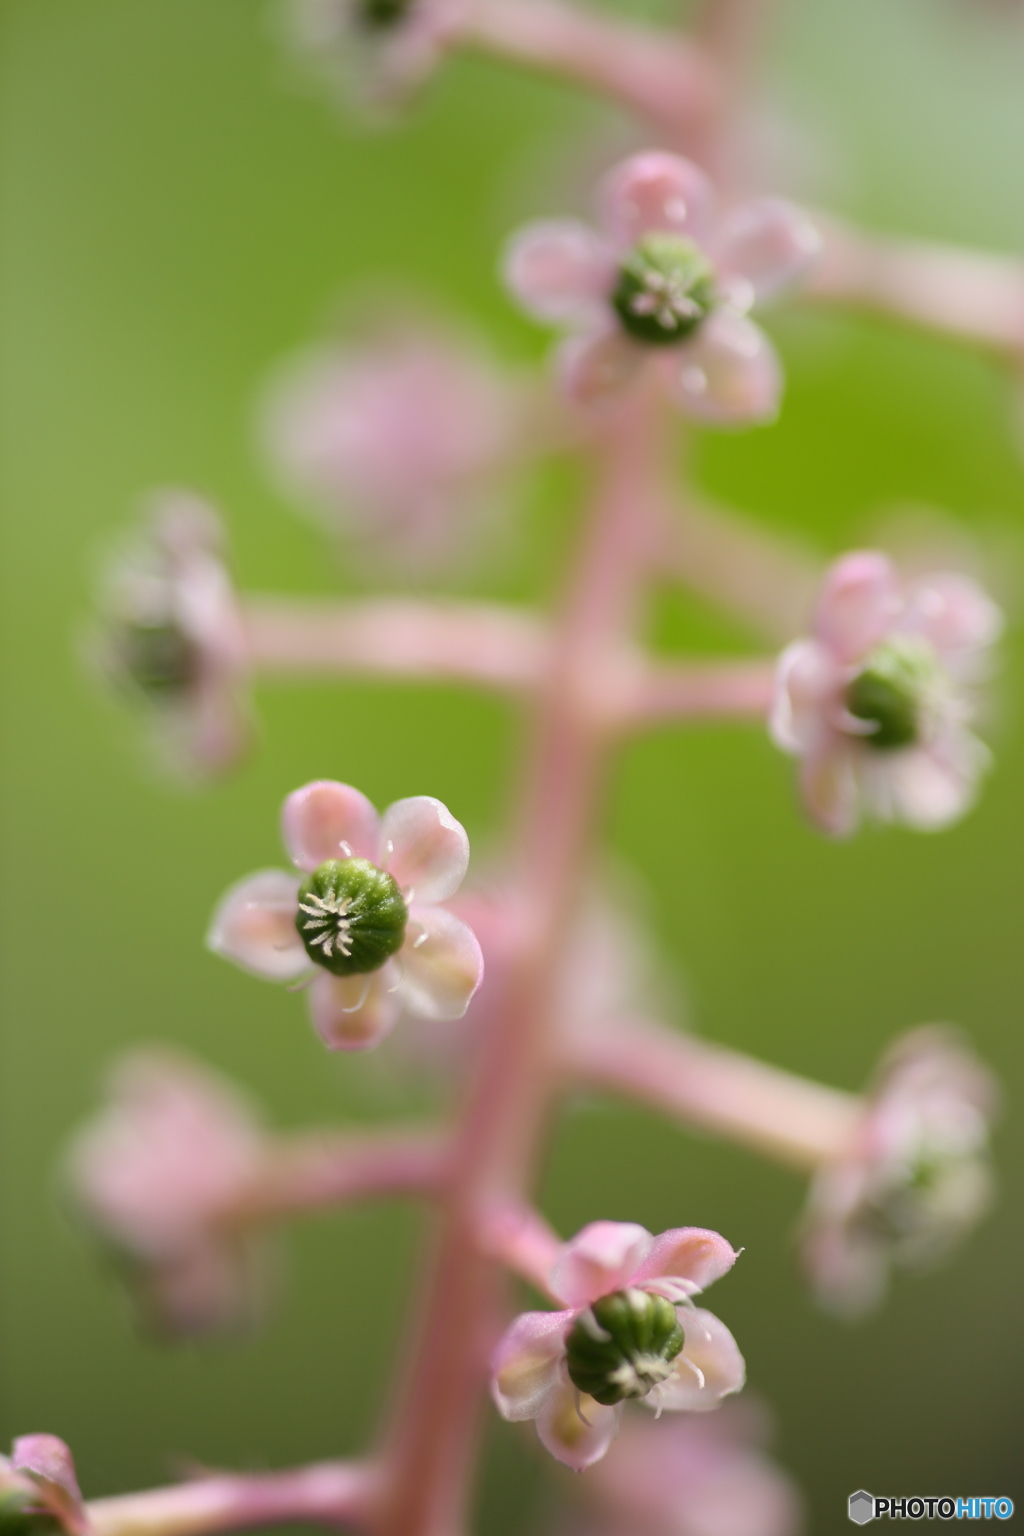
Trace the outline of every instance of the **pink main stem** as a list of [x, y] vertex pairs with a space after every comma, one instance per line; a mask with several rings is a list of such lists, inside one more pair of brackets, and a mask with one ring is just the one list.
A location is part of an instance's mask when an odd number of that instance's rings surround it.
[[215, 1475], [164, 1488], [92, 1501], [86, 1507], [91, 1536], [196, 1536], [202, 1532], [229, 1531], [295, 1521], [351, 1528], [363, 1525], [374, 1477], [369, 1470], [345, 1462], [315, 1464], [281, 1473], [257, 1475]]
[[606, 654], [618, 654], [632, 622], [642, 576], [652, 552], [641, 509], [653, 499], [653, 479], [660, 479], [662, 415], [658, 403], [637, 392], [610, 421], [600, 452], [600, 480], [582, 554], [556, 633], [548, 686], [539, 703], [530, 771], [517, 834], [517, 952], [495, 1009], [457, 1136], [453, 1178], [416, 1334], [410, 1350], [410, 1371], [398, 1398], [388, 1436], [377, 1530], [381, 1536], [458, 1536], [465, 1530], [491, 1350], [504, 1320], [504, 1279], [494, 1261], [481, 1251], [481, 1219], [498, 1205], [527, 1200], [558, 1091], [552, 1011], [557, 971], [585, 879], [596, 812], [600, 805], [609, 740], [600, 710], [595, 710], [591, 681]]

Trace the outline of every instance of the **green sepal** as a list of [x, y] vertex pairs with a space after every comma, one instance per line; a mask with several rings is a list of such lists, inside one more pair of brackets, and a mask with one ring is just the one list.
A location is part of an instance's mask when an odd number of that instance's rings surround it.
[[404, 940], [409, 911], [394, 877], [362, 858], [325, 861], [300, 885], [295, 925], [311, 960], [340, 977], [377, 971], [400, 948]]

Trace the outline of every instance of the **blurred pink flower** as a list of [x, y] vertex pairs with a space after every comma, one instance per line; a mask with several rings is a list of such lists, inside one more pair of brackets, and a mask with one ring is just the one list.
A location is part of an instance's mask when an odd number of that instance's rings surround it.
[[231, 767], [247, 746], [253, 730], [246, 692], [246, 664], [244, 638], [230, 578], [223, 559], [224, 534], [219, 520], [210, 507], [191, 493], [174, 490], [155, 495], [147, 525], [128, 540], [109, 562], [100, 599], [99, 664], [107, 676], [147, 710], [158, 755], [164, 764], [187, 776], [205, 776]]
[[[536, 1419], [539, 1438], [552, 1455], [577, 1471], [602, 1458], [617, 1430], [623, 1400], [640, 1397], [653, 1409], [708, 1411], [745, 1383], [745, 1365], [731, 1333], [714, 1315], [693, 1305], [691, 1298], [728, 1271], [738, 1255], [718, 1233], [696, 1228], [672, 1229], [656, 1237], [639, 1225], [605, 1221], [592, 1223], [565, 1244], [551, 1271], [550, 1290], [568, 1310], [522, 1314], [513, 1322], [497, 1348], [493, 1364], [492, 1393], [499, 1411], [508, 1420]], [[596, 1381], [600, 1375], [602, 1401], [579, 1387], [577, 1377]], [[659, 1350], [658, 1340], [675, 1312], [676, 1335]], [[612, 1312], [623, 1314], [623, 1325], [613, 1319]]]
[[99, 1236], [125, 1261], [147, 1321], [161, 1331], [185, 1336], [248, 1322], [260, 1310], [266, 1278], [266, 1251], [257, 1233], [224, 1222], [225, 1213], [259, 1178], [266, 1142], [254, 1112], [235, 1087], [209, 1069], [165, 1048], [148, 1048], [124, 1057], [111, 1075], [108, 1105], [77, 1136], [71, 1150], [68, 1173], [75, 1202]]
[[814, 225], [795, 207], [774, 198], [750, 201], [717, 218], [710, 183], [698, 166], [677, 156], [652, 150], [629, 159], [612, 171], [604, 184], [602, 233], [571, 219], [529, 225], [513, 239], [504, 264], [507, 284], [526, 310], [543, 321], [567, 324], [579, 333], [563, 345], [559, 359], [569, 394], [583, 403], [600, 401], [624, 387], [643, 368], [656, 368], [671, 399], [687, 417], [724, 426], [771, 420], [777, 411], [782, 384], [779, 362], [767, 336], [747, 316], [752, 306], [801, 276], [819, 249]]
[[798, 1536], [804, 1525], [801, 1495], [792, 1480], [764, 1453], [765, 1413], [747, 1399], [725, 1403], [712, 1417], [646, 1421], [634, 1418], [623, 1424], [613, 1454], [600, 1464], [583, 1486], [597, 1513], [597, 1523], [587, 1528], [587, 1536]]
[[512, 388], [482, 354], [454, 334], [417, 320], [395, 323], [351, 344], [324, 347], [299, 360], [271, 392], [265, 411], [265, 436], [271, 459], [287, 490], [306, 503], [333, 532], [351, 534], [414, 570], [462, 556], [495, 505], [495, 475], [512, 457], [518, 407]]
[[802, 1242], [803, 1263], [822, 1304], [847, 1316], [865, 1312], [881, 1301], [890, 1265], [923, 1266], [942, 1258], [977, 1222], [991, 1203], [991, 1177], [988, 1159], [988, 1125], [996, 1106], [994, 1077], [953, 1030], [932, 1025], [914, 1030], [897, 1041], [883, 1061], [877, 1082], [847, 1156], [822, 1168], [812, 1187]]
[[431, 1019], [461, 1018], [483, 977], [483, 956], [473, 931], [444, 905], [460, 886], [468, 868], [469, 844], [465, 831], [439, 800], [424, 796], [396, 801], [380, 817], [368, 799], [351, 786], [319, 780], [291, 794], [284, 803], [282, 822], [285, 846], [306, 880], [282, 870], [263, 870], [230, 888], [215, 912], [207, 938], [208, 947], [259, 977], [279, 981], [311, 980], [310, 1003], [314, 1027], [330, 1049], [367, 1049], [388, 1035], [403, 1008]]
[[66, 1444], [55, 1436], [40, 1433], [20, 1437], [14, 1442], [11, 1457], [0, 1456], [0, 1522], [7, 1531], [24, 1533], [36, 1528], [41, 1532], [52, 1532], [55, 1526], [69, 1536], [87, 1536], [89, 1525], [79, 1488], [72, 1455]]
[[781, 655], [770, 731], [777, 745], [801, 758], [800, 787], [806, 810], [822, 829], [836, 836], [852, 833], [862, 811], [879, 819], [900, 821], [920, 830], [940, 829], [960, 817], [973, 803], [977, 781], [988, 761], [987, 750], [966, 727], [972, 715], [972, 688], [985, 674], [987, 653], [1002, 629], [1000, 611], [972, 580], [956, 573], [942, 573], [901, 581], [891, 562], [881, 552], [865, 551], [844, 555], [828, 571], [819, 601], [813, 637], [795, 641]]
[[355, 103], [370, 107], [387, 105], [403, 99], [426, 79], [455, 40], [469, 0], [286, 0], [285, 14], [288, 37], [293, 47], [316, 71], [340, 86]]

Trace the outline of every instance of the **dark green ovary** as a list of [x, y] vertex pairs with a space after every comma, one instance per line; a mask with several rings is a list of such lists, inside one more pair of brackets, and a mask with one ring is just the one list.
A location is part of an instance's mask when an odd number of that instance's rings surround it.
[[408, 919], [408, 909], [394, 878], [364, 859], [326, 860], [300, 885], [295, 925], [311, 960], [340, 977], [377, 971], [402, 946]]
[[876, 727], [862, 738], [870, 748], [881, 751], [895, 750], [911, 745], [918, 739], [920, 730], [920, 697], [922, 682], [921, 664], [896, 652], [880, 652], [868, 660], [868, 665], [850, 682], [846, 696], [846, 707], [851, 715]]
[[600, 1299], [588, 1310], [598, 1326], [594, 1329], [586, 1312], [576, 1319], [567, 1339], [567, 1368], [574, 1386], [608, 1407], [630, 1398], [643, 1397], [672, 1373], [671, 1364], [681, 1351], [686, 1340], [673, 1305], [664, 1299], [630, 1287]]
[[689, 336], [706, 317], [715, 303], [714, 274], [702, 252], [690, 241], [667, 235], [652, 235], [645, 238], [623, 261], [612, 297], [612, 303], [625, 330], [637, 340], [653, 345], [674, 345]]
[[412, 0], [359, 0], [357, 11], [358, 21], [368, 29], [383, 30], [402, 21], [410, 8]]
[[117, 639], [118, 662], [131, 682], [150, 698], [167, 698], [185, 691], [195, 682], [200, 667], [196, 647], [177, 624], [169, 622], [152, 624], [134, 623], [126, 624]]

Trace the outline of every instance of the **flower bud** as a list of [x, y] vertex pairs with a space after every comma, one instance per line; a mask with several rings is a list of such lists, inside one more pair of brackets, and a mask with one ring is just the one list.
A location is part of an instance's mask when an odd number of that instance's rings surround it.
[[673, 1305], [662, 1297], [631, 1287], [600, 1298], [578, 1316], [567, 1338], [566, 1361], [572, 1385], [607, 1407], [629, 1399], [642, 1398], [672, 1374], [672, 1363], [684, 1347], [684, 1333]]
[[846, 707], [850, 714], [873, 728], [864, 737], [865, 744], [879, 751], [895, 750], [912, 745], [920, 738], [921, 708], [932, 668], [922, 647], [911, 640], [880, 646], [867, 657], [865, 666], [854, 678], [847, 689]]
[[395, 878], [363, 858], [350, 858], [342, 860], [330, 859], [319, 865], [300, 886], [295, 924], [310, 959], [339, 977], [376, 971], [402, 947], [409, 912]]
[[675, 236], [655, 233], [647, 236], [637, 245], [622, 264], [612, 302], [625, 329], [637, 340], [656, 345], [675, 344], [691, 334], [711, 310], [714, 302], [714, 273], [705, 256], [692, 241]]

